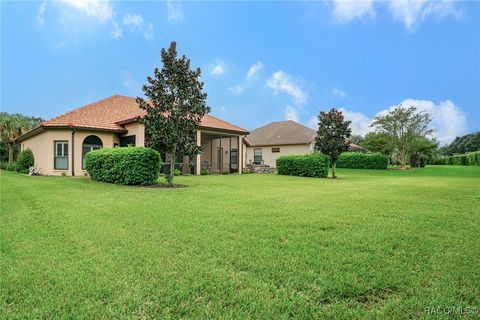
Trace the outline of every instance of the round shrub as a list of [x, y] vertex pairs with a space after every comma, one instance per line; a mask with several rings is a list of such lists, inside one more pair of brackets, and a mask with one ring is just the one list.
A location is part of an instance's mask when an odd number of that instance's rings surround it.
[[9, 171], [16, 171], [17, 165], [17, 163], [15, 162], [10, 162], [12, 163], [8, 163], [6, 167], [6, 170]]
[[319, 153], [313, 153], [305, 155], [283, 156], [279, 157], [276, 161], [277, 173], [281, 175], [291, 175], [298, 176], [313, 177], [326, 178], [328, 174], [329, 161], [327, 156]]
[[29, 149], [27, 149], [20, 152], [17, 159], [16, 171], [23, 173], [29, 173], [29, 168], [33, 166], [34, 166], [34, 157], [33, 152]]
[[86, 154], [86, 170], [93, 180], [113, 183], [125, 185], [145, 185], [154, 184], [158, 179], [162, 162], [159, 153], [152, 149], [144, 147], [115, 147], [113, 148], [105, 148], [92, 151]]
[[385, 170], [388, 165], [388, 157], [379, 153], [373, 153], [369, 154], [352, 152], [346, 152], [341, 154], [337, 162], [337, 168], [363, 169], [368, 169]]

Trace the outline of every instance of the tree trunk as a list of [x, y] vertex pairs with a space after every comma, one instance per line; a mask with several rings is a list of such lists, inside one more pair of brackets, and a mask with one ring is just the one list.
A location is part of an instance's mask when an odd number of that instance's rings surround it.
[[336, 177], [336, 162], [333, 162], [332, 165], [332, 179], [335, 179]]
[[172, 186], [173, 186], [174, 174], [174, 168], [176, 156], [176, 148], [174, 148], [170, 154], [170, 165], [169, 172], [166, 177], [167, 185]]
[[13, 154], [14, 156], [13, 152], [14, 152], [13, 144], [12, 142], [8, 142], [8, 162], [11, 163], [13, 162]]
[[400, 169], [405, 170], [406, 168], [406, 154], [405, 150], [400, 150], [400, 165], [401, 165]]

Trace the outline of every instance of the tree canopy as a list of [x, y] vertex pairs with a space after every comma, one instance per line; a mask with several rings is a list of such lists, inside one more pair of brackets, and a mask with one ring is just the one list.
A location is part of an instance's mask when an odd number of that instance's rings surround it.
[[336, 163], [341, 153], [348, 151], [349, 143], [349, 139], [351, 135], [351, 130], [349, 126], [351, 122], [345, 120], [342, 111], [333, 108], [328, 112], [320, 112], [318, 119], [318, 126], [319, 126], [315, 140], [315, 149], [328, 156], [332, 164], [332, 178], [336, 178]]
[[140, 121], [145, 125], [146, 145], [160, 152], [167, 154], [170, 165], [170, 172], [165, 176], [169, 185], [173, 184], [173, 178], [174, 162], [178, 155], [195, 155], [201, 152], [201, 147], [196, 145], [195, 130], [199, 125], [202, 117], [211, 110], [206, 103], [207, 94], [203, 92], [204, 83], [200, 81], [201, 72], [199, 68], [190, 70], [190, 60], [185, 56], [177, 57], [176, 43], [172, 42], [168, 50], [161, 49], [161, 58], [163, 65], [162, 69], [155, 68], [153, 77], [147, 77], [147, 83], [143, 87], [143, 91], [148, 100], [138, 97], [137, 101], [141, 109], [145, 110], [146, 114]]
[[449, 155], [466, 153], [470, 152], [479, 151], [480, 149], [480, 130], [479, 132], [471, 133], [460, 137], [456, 137], [454, 141], [447, 146], [441, 149], [445, 155]]

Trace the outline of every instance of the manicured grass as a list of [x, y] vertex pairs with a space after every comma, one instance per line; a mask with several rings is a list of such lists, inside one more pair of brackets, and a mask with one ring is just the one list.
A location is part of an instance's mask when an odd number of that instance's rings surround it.
[[[424, 312], [425, 307], [480, 307], [480, 167], [438, 167], [406, 171], [338, 170], [338, 180], [268, 175], [177, 177], [175, 181], [189, 186], [182, 189], [155, 189], [119, 186], [93, 182], [85, 178], [51, 177], [30, 177], [9, 172], [1, 172], [0, 258], [0, 318], [250, 318], [254, 319], [319, 318], [343, 319], [362, 318], [406, 319], [428, 317]], [[476, 318], [478, 314], [465, 317]]]

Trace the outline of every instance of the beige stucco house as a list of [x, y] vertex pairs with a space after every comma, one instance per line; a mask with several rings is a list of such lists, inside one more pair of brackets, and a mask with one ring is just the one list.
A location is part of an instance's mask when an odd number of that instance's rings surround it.
[[[99, 148], [131, 145], [144, 146], [145, 142], [145, 133], [144, 126], [138, 121], [145, 113], [139, 108], [135, 98], [116, 95], [73, 110], [43, 123], [38, 127], [23, 135], [18, 138], [21, 150], [31, 149], [34, 155], [36, 166], [40, 173], [46, 175], [60, 175], [77, 176], [86, 174], [84, 159], [85, 153]], [[245, 129], [210, 115], [202, 117], [201, 123], [195, 133], [197, 144], [203, 146], [203, 152], [194, 159], [185, 156], [177, 161], [176, 166], [198, 175], [203, 167], [213, 173], [236, 172], [241, 173], [243, 168], [244, 150], [242, 141], [248, 133]]]
[[284, 121], [273, 122], [253, 130], [245, 139], [245, 164], [262, 164], [274, 167], [276, 166], [276, 160], [279, 156], [286, 155], [301, 155], [309, 153], [313, 151], [314, 143], [316, 132], [312, 129], [290, 120]]
[[[276, 160], [279, 156], [288, 155], [303, 155], [314, 151], [316, 131], [310, 128], [290, 120], [284, 121], [273, 122], [258, 128], [250, 132], [248, 136], [244, 139], [245, 159], [245, 164], [261, 164], [276, 168]], [[368, 150], [355, 144], [351, 143], [349, 147], [349, 151], [358, 152], [369, 152]]]

